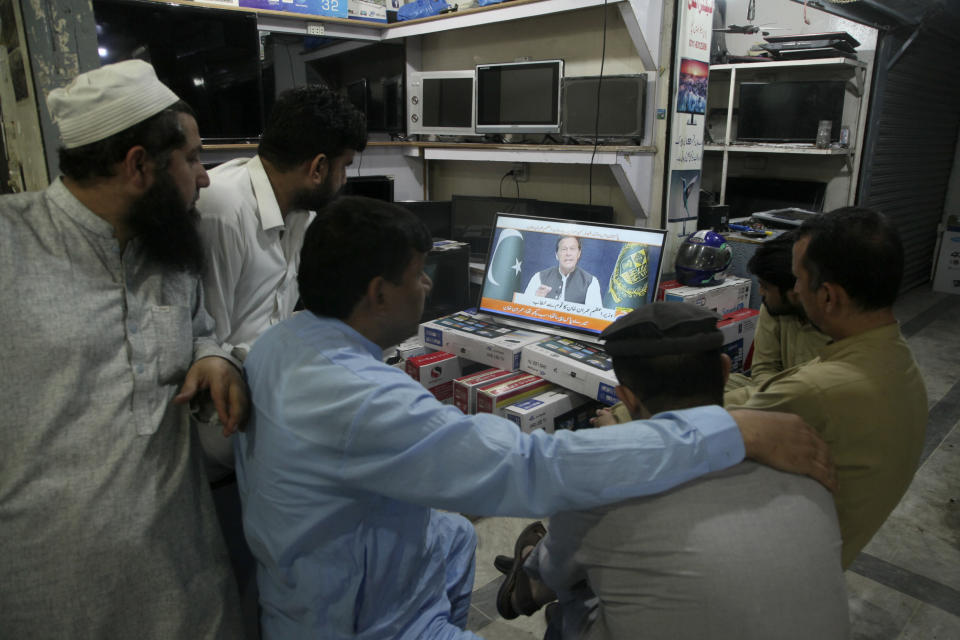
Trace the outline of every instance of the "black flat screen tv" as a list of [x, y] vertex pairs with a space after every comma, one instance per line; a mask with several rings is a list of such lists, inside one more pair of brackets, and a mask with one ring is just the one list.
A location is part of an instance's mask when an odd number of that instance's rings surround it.
[[151, 63], [160, 79], [196, 111], [201, 136], [206, 143], [256, 141], [262, 133], [263, 119], [260, 42], [256, 16], [252, 13], [223, 11], [219, 9], [127, 0], [93, 0], [100, 62], [106, 64], [137, 58]]
[[838, 141], [842, 123], [845, 83], [841, 81], [779, 81], [775, 82], [745, 82], [740, 85], [736, 140], [742, 141], [797, 143], [815, 143], [819, 120], [832, 120], [831, 141]]

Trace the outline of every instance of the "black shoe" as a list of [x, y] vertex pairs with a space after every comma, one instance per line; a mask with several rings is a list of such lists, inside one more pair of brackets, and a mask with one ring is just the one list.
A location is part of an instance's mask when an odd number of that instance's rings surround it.
[[497, 555], [494, 559], [493, 563], [496, 569], [503, 574], [507, 574], [511, 571], [514, 561], [512, 557], [504, 555]]

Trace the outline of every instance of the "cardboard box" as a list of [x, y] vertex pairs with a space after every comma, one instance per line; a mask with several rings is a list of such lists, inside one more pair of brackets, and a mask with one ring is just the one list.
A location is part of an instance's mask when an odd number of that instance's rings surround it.
[[[352, 19], [356, 19], [379, 22], [387, 22], [387, 13], [386, 0], [349, 0], [348, 9], [348, 17]], [[339, 0], [341, 3], [347, 0]]]
[[523, 347], [520, 366], [522, 370], [539, 376], [560, 386], [610, 405], [617, 402], [615, 391], [618, 382], [612, 368], [612, 361], [600, 346], [581, 342], [567, 338], [554, 337]]
[[446, 404], [453, 404], [453, 380], [461, 375], [461, 366], [459, 358], [449, 353], [440, 351], [412, 357], [406, 360], [406, 372], [432, 393], [437, 399]]
[[759, 311], [754, 309], [743, 309], [726, 315], [718, 323], [718, 327], [723, 334], [724, 338], [722, 349], [730, 358], [732, 363], [731, 372], [742, 372], [745, 365], [750, 359], [757, 324], [759, 317]]
[[572, 391], [556, 389], [520, 401], [505, 407], [503, 413], [504, 417], [518, 425], [523, 432], [530, 433], [537, 429], [542, 429], [548, 433], [553, 433], [555, 429], [555, 419], [570, 412], [574, 409], [589, 402], [588, 398]]
[[519, 370], [521, 349], [525, 346], [542, 340], [545, 336], [541, 334], [518, 330], [491, 322], [466, 313], [459, 313], [420, 324], [419, 337], [427, 347], [442, 350], [479, 363], [505, 370]]
[[934, 291], [960, 294], [960, 229], [954, 229], [948, 228], [941, 236], [935, 274], [932, 287]]
[[537, 376], [527, 373], [517, 372], [510, 376], [493, 382], [477, 389], [477, 413], [490, 413], [501, 416], [505, 407], [519, 401], [552, 389], [553, 385], [549, 382]]
[[239, 6], [260, 9], [264, 9], [339, 18], [348, 18], [348, 0], [239, 0]]
[[716, 312], [722, 316], [747, 307], [749, 303], [751, 284], [750, 279], [731, 276], [727, 276], [724, 282], [718, 285], [707, 287], [696, 287], [680, 285], [675, 279], [662, 283], [658, 291], [657, 300], [676, 301], [696, 304], [703, 306]]
[[492, 368], [488, 368], [470, 375], [459, 377], [453, 381], [453, 404], [466, 414], [475, 414], [477, 410], [477, 389], [505, 377], [515, 375], [515, 372]]

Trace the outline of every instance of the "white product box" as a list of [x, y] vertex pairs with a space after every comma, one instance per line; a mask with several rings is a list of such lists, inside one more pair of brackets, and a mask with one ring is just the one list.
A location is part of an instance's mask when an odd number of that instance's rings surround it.
[[708, 287], [697, 287], [680, 285], [677, 281], [673, 280], [662, 283], [658, 295], [658, 299], [668, 301], [676, 301], [696, 304], [714, 311], [722, 316], [746, 307], [749, 303], [751, 284], [750, 279], [731, 276], [727, 276], [723, 283]]
[[461, 375], [461, 365], [459, 358], [449, 353], [440, 351], [412, 357], [406, 360], [406, 373], [418, 381], [438, 399], [446, 404], [453, 404], [453, 380]]
[[418, 336], [408, 339], [395, 346], [395, 355], [401, 359], [405, 360], [411, 357], [426, 353], [426, 349], [422, 341]]
[[543, 429], [548, 433], [555, 432], [555, 418], [589, 401], [587, 397], [568, 390], [557, 389], [525, 399], [505, 407], [503, 413], [504, 417], [518, 425], [523, 432], [529, 433], [537, 429]]
[[459, 313], [420, 324], [419, 336], [426, 347], [442, 350], [479, 363], [505, 370], [519, 370], [521, 349], [526, 345], [542, 340], [546, 336], [537, 333], [518, 330], [491, 322], [466, 313]]
[[516, 372], [509, 371], [493, 368], [489, 368], [482, 371], [455, 379], [453, 385], [453, 404], [466, 414], [475, 414], [477, 410], [477, 389], [481, 387], [508, 376], [513, 376]]
[[528, 373], [516, 372], [511, 376], [492, 382], [477, 389], [477, 413], [489, 413], [502, 416], [504, 408], [509, 405], [524, 399], [541, 393], [554, 388], [551, 383], [537, 376]]
[[934, 291], [960, 294], [960, 229], [948, 229], [942, 233], [934, 278], [932, 287]]
[[523, 348], [520, 367], [523, 371], [535, 374], [560, 386], [610, 405], [617, 403], [615, 391], [618, 382], [612, 368], [612, 361], [600, 346], [584, 343], [567, 338], [553, 337]]
[[379, 22], [387, 22], [387, 9], [385, 0], [349, 0], [348, 9], [348, 18], [365, 20]]
[[722, 349], [730, 358], [732, 363], [731, 372], [742, 372], [748, 360], [752, 350], [755, 333], [759, 317], [759, 311], [754, 309], [743, 309], [725, 315], [718, 323], [718, 327], [723, 334], [724, 338]]

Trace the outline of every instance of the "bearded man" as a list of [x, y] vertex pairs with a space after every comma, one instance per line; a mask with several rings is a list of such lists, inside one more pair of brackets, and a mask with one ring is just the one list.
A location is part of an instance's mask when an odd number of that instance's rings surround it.
[[201, 216], [200, 231], [210, 253], [204, 276], [207, 309], [215, 320], [218, 339], [246, 350], [265, 329], [291, 316], [299, 297], [296, 277], [300, 250], [307, 227], [319, 209], [336, 196], [346, 179], [346, 167], [352, 163], [354, 155], [365, 148], [367, 136], [365, 118], [344, 95], [318, 84], [289, 89], [274, 104], [255, 157], [232, 160], [211, 170], [209, 188], [205, 190], [197, 205]]
[[0, 197], [0, 332], [5, 371], [0, 389], [0, 523], [0, 629], [10, 638], [237, 638], [241, 634], [238, 602], [202, 461], [185, 405], [200, 389], [209, 391], [226, 436], [244, 423], [249, 405], [242, 377], [213, 337], [213, 321], [204, 309], [200, 274], [203, 258], [193, 205], [209, 178], [199, 160], [200, 140], [196, 120], [188, 106], [158, 80], [151, 65], [135, 59], [83, 73], [65, 88], [51, 91], [46, 104], [61, 133], [60, 165], [63, 175], [43, 191]]

